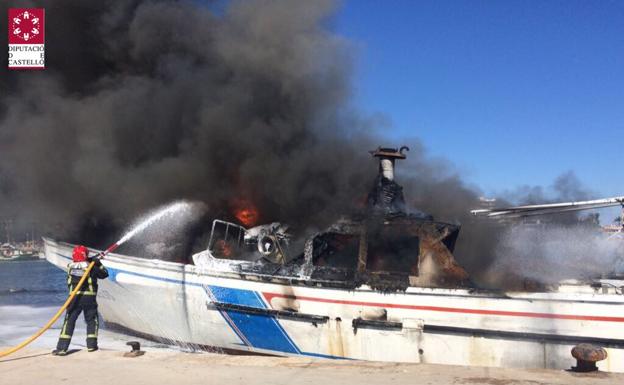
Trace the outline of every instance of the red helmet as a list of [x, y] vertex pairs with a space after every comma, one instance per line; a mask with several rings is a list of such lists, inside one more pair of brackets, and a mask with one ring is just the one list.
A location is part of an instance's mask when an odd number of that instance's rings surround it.
[[83, 262], [87, 260], [89, 252], [88, 248], [82, 245], [77, 245], [73, 250], [72, 258], [74, 262]]

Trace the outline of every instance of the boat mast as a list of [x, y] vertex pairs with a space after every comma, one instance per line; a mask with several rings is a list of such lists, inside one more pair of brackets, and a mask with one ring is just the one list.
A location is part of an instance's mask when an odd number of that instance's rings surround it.
[[12, 224], [12, 220], [10, 219], [5, 219], [3, 224], [4, 224], [6, 240], [6, 243], [10, 244], [11, 242], [11, 238], [10, 236]]

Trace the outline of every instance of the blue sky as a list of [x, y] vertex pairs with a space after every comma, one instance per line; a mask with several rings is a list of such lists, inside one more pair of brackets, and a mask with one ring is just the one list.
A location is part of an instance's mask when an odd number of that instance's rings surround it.
[[624, 172], [621, 167], [624, 147], [624, 1], [404, 1], [346, 0], [339, 7], [333, 26], [337, 33], [352, 41], [356, 50], [355, 99], [357, 107], [368, 114], [381, 113], [393, 123], [386, 132], [389, 144], [401, 145], [392, 140], [408, 136], [419, 137], [431, 155], [449, 159], [469, 182], [492, 194], [523, 185], [549, 186], [558, 175], [570, 170], [598, 196], [624, 195]]

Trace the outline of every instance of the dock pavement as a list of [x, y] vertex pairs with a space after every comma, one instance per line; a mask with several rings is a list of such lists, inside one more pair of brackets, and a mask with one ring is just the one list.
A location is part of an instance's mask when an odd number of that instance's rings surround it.
[[560, 370], [497, 368], [455, 366], [428, 364], [410, 364], [329, 360], [306, 358], [289, 358], [258, 356], [236, 356], [207, 353], [188, 353], [176, 351], [149, 351], [143, 356], [130, 358], [124, 357], [124, 351], [102, 350], [90, 353], [80, 349], [65, 357], [52, 356], [49, 351], [34, 348], [23, 350], [11, 356], [0, 359], [0, 384], [13, 385], [41, 385], [45, 384], [134, 385], [184, 385], [188, 384], [251, 385], [341, 385], [403, 384], [444, 385], [530, 385], [553, 384], [569, 385], [584, 384], [600, 385], [613, 384], [624, 385], [624, 374], [599, 372], [583, 374]]

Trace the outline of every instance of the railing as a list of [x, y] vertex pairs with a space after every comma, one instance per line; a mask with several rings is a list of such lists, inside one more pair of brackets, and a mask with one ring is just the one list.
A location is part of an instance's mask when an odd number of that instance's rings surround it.
[[212, 250], [215, 232], [215, 227], [220, 224], [225, 226], [225, 230], [223, 238], [223, 241], [227, 242], [228, 236], [230, 233], [230, 227], [234, 228], [234, 231], [232, 233], [236, 232], [236, 238], [237, 246], [240, 246], [244, 239], [244, 235], [247, 230], [243, 227], [239, 225], [233, 223], [220, 220], [214, 220], [212, 225], [211, 232], [208, 244], [208, 250]]

